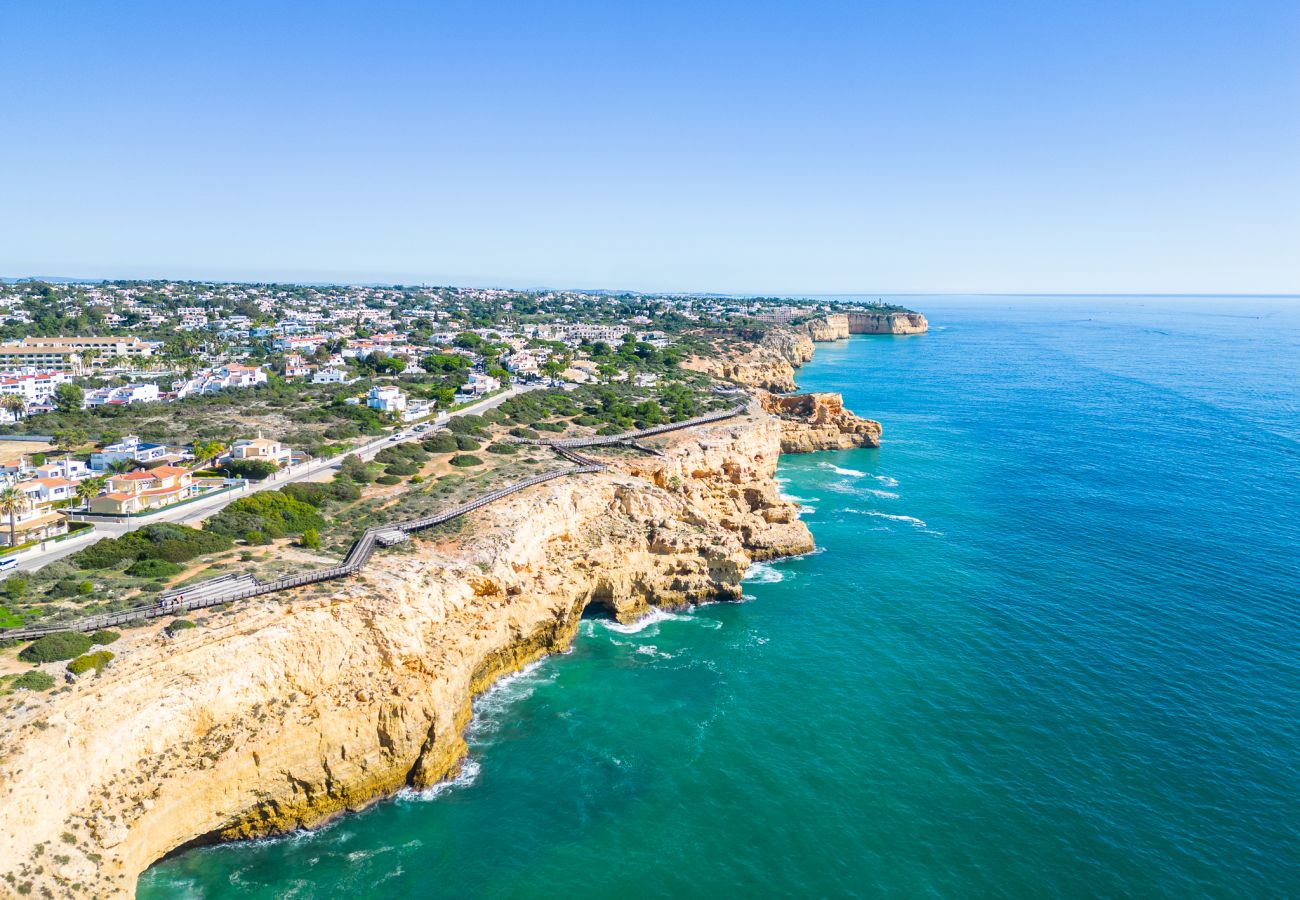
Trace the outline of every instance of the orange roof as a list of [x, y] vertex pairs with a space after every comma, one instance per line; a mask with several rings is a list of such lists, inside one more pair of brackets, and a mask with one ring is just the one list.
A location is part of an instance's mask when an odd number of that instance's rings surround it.
[[50, 488], [73, 485], [75, 483], [62, 477], [44, 477], [21, 483], [22, 485], [31, 484], [37, 484]]
[[149, 474], [159, 477], [188, 474], [189, 470], [183, 467], [167, 465], [164, 465], [148, 470]]

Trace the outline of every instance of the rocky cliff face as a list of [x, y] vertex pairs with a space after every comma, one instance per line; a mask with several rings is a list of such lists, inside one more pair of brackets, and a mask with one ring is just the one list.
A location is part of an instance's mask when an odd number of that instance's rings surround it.
[[687, 362], [687, 367], [706, 372], [718, 378], [749, 386], [777, 392], [789, 392], [798, 389], [794, 379], [795, 368], [811, 360], [814, 352], [813, 342], [806, 333], [782, 329], [774, 329], [766, 334], [757, 346], [737, 356], [697, 358]]
[[430, 535], [404, 548], [378, 554], [362, 575], [210, 614], [197, 628], [167, 639], [155, 629], [128, 631], [114, 647], [119, 656], [105, 672], [55, 695], [32, 696], [7, 720], [0, 749], [0, 892], [67, 897], [133, 895], [137, 875], [159, 856], [196, 839], [245, 838], [314, 825], [345, 810], [358, 809], [407, 785], [425, 787], [454, 773], [466, 751], [462, 733], [471, 713], [470, 699], [500, 676], [571, 643], [583, 608], [596, 602], [626, 621], [654, 606], [741, 596], [740, 579], [750, 561], [811, 550], [812, 537], [772, 481], [784, 431], [773, 417], [759, 415], [689, 431], [661, 458], [633, 459], [624, 469], [546, 483], [478, 512], [456, 546]]
[[839, 450], [863, 447], [879, 447], [882, 427], [879, 422], [859, 417], [844, 408], [841, 394], [836, 393], [809, 393], [788, 396], [760, 395], [763, 409], [779, 417], [781, 425], [781, 452], [786, 453], [801, 453], [825, 450]]
[[911, 334], [922, 333], [928, 330], [928, 324], [923, 314], [911, 312], [853, 312], [835, 313], [804, 323], [803, 330], [814, 341], [832, 341], [846, 339], [852, 334]]

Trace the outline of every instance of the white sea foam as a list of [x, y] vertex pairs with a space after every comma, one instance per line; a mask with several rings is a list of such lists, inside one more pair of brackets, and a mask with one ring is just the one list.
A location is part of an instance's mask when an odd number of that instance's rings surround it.
[[884, 475], [877, 475], [873, 477], [879, 482], [886, 487], [897, 487], [899, 484], [898, 480], [890, 476]]
[[410, 788], [405, 788], [398, 792], [397, 797], [398, 802], [422, 802], [432, 800], [449, 791], [471, 785], [476, 782], [481, 770], [480, 764], [470, 756], [463, 761], [459, 773], [453, 778], [443, 781], [423, 790], [417, 790]]
[[652, 607], [649, 612], [634, 622], [629, 624], [620, 623], [612, 619], [601, 619], [593, 620], [601, 627], [607, 630], [622, 634], [632, 634], [639, 633], [652, 625], [667, 621], [692, 621], [689, 616], [667, 611], [657, 607]]
[[899, 499], [900, 494], [893, 492], [884, 490], [867, 488], [868, 489], [864, 489], [865, 493], [878, 498], [887, 499]]
[[817, 509], [816, 507], [807, 505], [800, 505], [799, 510], [801, 514], [808, 514], [815, 513]]
[[822, 468], [829, 469], [837, 474], [850, 477], [864, 477], [866, 473], [858, 470], [841, 467], [830, 463], [823, 462], [819, 464]]
[[922, 528], [926, 527], [926, 523], [920, 519], [915, 517], [903, 515], [890, 514], [875, 510], [861, 510], [851, 509], [850, 512], [897, 521], [909, 523], [915, 527]]
[[750, 566], [743, 580], [747, 583], [757, 583], [761, 584], [782, 582], [785, 578], [785, 573], [769, 564], [757, 561]]

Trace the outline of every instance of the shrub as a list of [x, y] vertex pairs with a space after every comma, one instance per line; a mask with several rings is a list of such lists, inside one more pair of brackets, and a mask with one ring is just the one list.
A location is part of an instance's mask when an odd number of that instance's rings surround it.
[[419, 467], [412, 463], [401, 462], [403, 463], [391, 463], [385, 467], [385, 475], [406, 476], [414, 475], [419, 471]]
[[172, 636], [181, 631], [197, 627], [194, 622], [184, 619], [177, 619], [169, 623], [164, 630], [167, 635]]
[[320, 528], [324, 526], [324, 520], [314, 507], [278, 490], [265, 491], [241, 498], [228, 505], [205, 523], [205, 530], [219, 534], [231, 536], [257, 531], [271, 538], [278, 538], [293, 534], [300, 534], [309, 528]]
[[68, 671], [75, 675], [80, 675], [93, 669], [97, 673], [101, 672], [106, 665], [114, 658], [114, 654], [106, 649], [80, 656], [70, 662], [67, 667]]
[[412, 484], [418, 484], [422, 483], [426, 479], [421, 475], [413, 475], [408, 481]]
[[245, 542], [249, 545], [256, 546], [268, 545], [272, 542], [265, 532], [254, 529], [245, 533], [244, 538]]
[[103, 539], [71, 557], [71, 561], [82, 569], [99, 569], [113, 567], [125, 561], [133, 562], [142, 559], [158, 559], [175, 563], [184, 562], [204, 554], [223, 551], [232, 546], [229, 538], [218, 534], [168, 523], [149, 524], [120, 537]]
[[441, 431], [421, 442], [422, 448], [428, 452], [433, 453], [445, 453], [457, 451], [457, 444], [455, 435], [447, 431]]
[[567, 423], [561, 422], [537, 422], [535, 428], [540, 430], [554, 433], [563, 432], [567, 427]]
[[456, 434], [481, 434], [488, 423], [482, 416], [474, 415], [453, 416], [447, 423], [447, 429]]
[[37, 639], [18, 654], [19, 659], [33, 663], [42, 663], [72, 659], [86, 652], [94, 643], [89, 636], [74, 632], [54, 632]]
[[94, 592], [94, 583], [88, 580], [83, 580], [76, 585], [76, 593], [81, 596], [87, 596]]
[[27, 593], [30, 583], [26, 577], [17, 574], [5, 580], [3, 590], [6, 596], [11, 599], [18, 599]]
[[450, 464], [454, 466], [463, 467], [469, 467], [481, 465], [484, 462], [478, 457], [467, 454], [460, 454], [450, 458]]
[[263, 480], [277, 471], [277, 467], [272, 463], [262, 460], [229, 460], [220, 466], [220, 471], [228, 477], [241, 478], [257, 481]]
[[138, 577], [150, 578], [169, 577], [180, 573], [184, 569], [181, 565], [161, 559], [142, 559], [133, 563], [125, 570], [125, 574]]
[[528, 439], [538, 439], [539, 433], [531, 428], [517, 426], [510, 429], [510, 434], [516, 437]]
[[94, 645], [105, 645], [113, 643], [120, 638], [120, 633], [106, 629], [93, 632], [88, 636]]
[[240, 552], [239, 559], [244, 562], [252, 561], [254, 558], [254, 554], [250, 551], [246, 550]]
[[55, 685], [54, 677], [42, 671], [34, 670], [19, 675], [12, 683], [13, 688], [35, 691], [47, 691]]
[[321, 540], [319, 532], [316, 528], [308, 528], [303, 533], [300, 542], [303, 547], [309, 549], [320, 549], [321, 545]]
[[488, 445], [486, 450], [491, 453], [503, 455], [512, 455], [519, 452], [520, 446], [515, 444], [495, 442]]
[[399, 484], [403, 480], [398, 475], [390, 474], [386, 474], [376, 478], [376, 483], [388, 486]]
[[373, 479], [366, 464], [356, 454], [349, 454], [340, 463], [339, 477], [359, 483], [369, 483]]
[[478, 441], [473, 438], [466, 435], [455, 435], [456, 448], [460, 451], [470, 451], [479, 449], [481, 445]]

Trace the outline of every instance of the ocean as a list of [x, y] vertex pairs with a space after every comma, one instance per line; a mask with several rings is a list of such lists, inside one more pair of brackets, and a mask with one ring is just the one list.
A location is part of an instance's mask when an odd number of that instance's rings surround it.
[[624, 626], [594, 615], [584, 620], [573, 652], [541, 662], [481, 698], [470, 732], [471, 756], [460, 779], [421, 794], [409, 793], [305, 835], [188, 851], [155, 865], [139, 881], [141, 898], [638, 897], [1286, 897], [1300, 894], [1300, 300], [1260, 298], [905, 297], [931, 320], [926, 336], [864, 336], [824, 345], [798, 376], [802, 389], [841, 391], [850, 409], [885, 423], [883, 448], [782, 458], [782, 489], [801, 504], [819, 547], [812, 555], [753, 567], [743, 603], [709, 605]]

